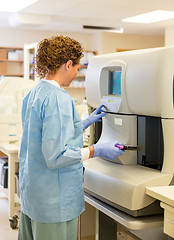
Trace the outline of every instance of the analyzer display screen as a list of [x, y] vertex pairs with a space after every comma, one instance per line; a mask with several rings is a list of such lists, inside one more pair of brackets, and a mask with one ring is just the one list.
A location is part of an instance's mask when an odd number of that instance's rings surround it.
[[116, 95], [121, 95], [121, 71], [113, 71], [115, 72], [110, 72], [110, 84], [109, 88], [110, 90], [109, 94]]

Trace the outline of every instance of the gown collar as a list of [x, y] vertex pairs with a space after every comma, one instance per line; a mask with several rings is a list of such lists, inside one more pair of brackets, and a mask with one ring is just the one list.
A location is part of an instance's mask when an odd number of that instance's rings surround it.
[[45, 81], [60, 88], [60, 86], [55, 80], [51, 80], [43, 79], [43, 81]]

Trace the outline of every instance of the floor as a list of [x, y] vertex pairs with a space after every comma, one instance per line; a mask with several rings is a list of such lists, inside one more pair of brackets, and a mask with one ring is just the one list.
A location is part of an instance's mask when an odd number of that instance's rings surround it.
[[5, 197], [3, 193], [0, 193], [0, 240], [17, 240], [18, 230], [19, 229], [11, 229], [10, 224], [9, 226], [8, 213], [8, 201]]

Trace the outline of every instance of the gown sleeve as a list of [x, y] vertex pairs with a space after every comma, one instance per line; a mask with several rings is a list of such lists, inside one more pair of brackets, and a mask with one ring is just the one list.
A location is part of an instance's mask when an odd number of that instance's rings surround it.
[[[54, 169], [58, 168], [62, 168], [76, 164], [81, 162], [81, 141], [83, 134], [82, 123], [77, 124], [77, 121], [75, 121], [71, 98], [64, 93], [60, 93], [59, 95], [52, 95], [46, 98], [41, 113], [43, 125], [42, 132], [42, 152], [46, 162], [48, 168]], [[76, 131], [76, 127], [82, 129], [80, 132]], [[80, 133], [80, 138], [78, 137]]]

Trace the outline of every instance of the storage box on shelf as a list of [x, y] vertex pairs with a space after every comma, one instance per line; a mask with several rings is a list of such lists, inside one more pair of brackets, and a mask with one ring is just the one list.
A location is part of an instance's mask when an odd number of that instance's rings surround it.
[[23, 76], [23, 48], [4, 47], [0, 47], [0, 75], [7, 76]]

